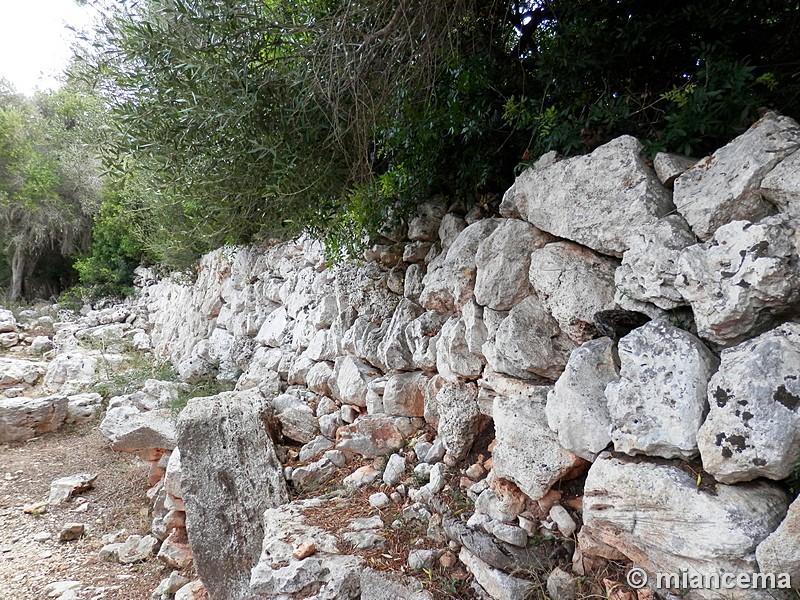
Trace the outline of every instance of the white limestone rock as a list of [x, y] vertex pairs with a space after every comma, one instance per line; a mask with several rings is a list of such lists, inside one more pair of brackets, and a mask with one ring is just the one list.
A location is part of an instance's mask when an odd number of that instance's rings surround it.
[[760, 192], [766, 199], [776, 206], [779, 211], [795, 218], [800, 218], [800, 151], [795, 151], [776, 166], [761, 182]]
[[[38, 362], [6, 358], [0, 358], [0, 390], [21, 386], [27, 388], [36, 384], [48, 370], [48, 364], [43, 362]], [[58, 389], [52, 389], [53, 393]]]
[[463, 459], [467, 454], [480, 433], [486, 420], [485, 416], [481, 414], [477, 404], [477, 387], [474, 383], [456, 382], [446, 381], [436, 395], [436, 401], [439, 417], [438, 434], [448, 454], [458, 460]]
[[662, 184], [668, 188], [672, 188], [675, 180], [693, 165], [697, 163], [697, 159], [683, 155], [660, 152], [654, 157], [653, 165], [657, 175]]
[[618, 452], [675, 458], [690, 458], [698, 454], [697, 433], [708, 411], [706, 396], [708, 382], [718, 365], [718, 359], [697, 338], [688, 332], [668, 324], [665, 319], [657, 319], [634, 330], [619, 341], [618, 350], [621, 364], [619, 380], [610, 382], [606, 388], [609, 414], [612, 422], [611, 437]]
[[426, 311], [406, 327], [406, 334], [412, 354], [412, 366], [417, 369], [432, 371], [436, 369], [438, 341], [441, 337], [441, 328], [448, 318], [444, 314], [432, 311]]
[[614, 343], [609, 337], [589, 341], [573, 351], [564, 371], [548, 395], [545, 410], [549, 427], [558, 434], [558, 441], [564, 448], [585, 459], [591, 461], [611, 443], [611, 420], [605, 395], [606, 385], [620, 377], [613, 356]]
[[661, 184], [652, 170], [645, 163], [640, 142], [630, 136], [623, 136], [597, 148], [592, 154], [567, 159], [536, 169], [528, 169], [519, 176], [513, 185], [505, 194], [499, 211], [505, 216], [518, 215], [542, 230], [578, 243], [604, 254], [620, 257], [629, 248], [628, 237], [643, 225], [653, 222], [674, 210], [669, 192]]
[[686, 304], [686, 300], [675, 286], [675, 280], [678, 275], [678, 263], [682, 250], [696, 243], [696, 239], [683, 218], [679, 215], [670, 215], [650, 225], [645, 226], [630, 237], [630, 247], [623, 256], [622, 263], [614, 274], [616, 293], [614, 301], [621, 307], [630, 310], [640, 310], [638, 302], [649, 302], [664, 310], [670, 310]]
[[403, 298], [398, 305], [389, 324], [386, 332], [377, 349], [380, 363], [390, 370], [403, 370], [412, 368], [412, 351], [409, 345], [406, 333], [407, 327], [425, 311], [417, 304], [407, 299]]
[[703, 240], [711, 238], [719, 227], [735, 221], [757, 221], [774, 213], [774, 206], [764, 200], [760, 191], [762, 180], [776, 165], [796, 150], [800, 144], [800, 128], [793, 119], [768, 112], [747, 131], [710, 156], [702, 160], [676, 180], [674, 184], [674, 202], [679, 212], [687, 221], [696, 235]]
[[479, 244], [476, 257], [477, 272], [474, 293], [476, 302], [482, 306], [487, 306], [495, 310], [510, 310], [518, 303], [533, 292], [528, 276], [531, 252], [554, 240], [552, 236], [523, 221], [512, 219], [500, 221], [499, 226]]
[[796, 589], [800, 576], [800, 499], [795, 499], [790, 506], [786, 516], [778, 528], [759, 544], [756, 550], [756, 556], [761, 572], [774, 574], [785, 573], [789, 575]]
[[460, 309], [472, 296], [475, 285], [477, 269], [476, 256], [480, 243], [489, 236], [503, 221], [499, 219], [485, 219], [466, 227], [458, 236], [449, 248], [440, 264], [436, 267], [431, 263], [423, 280], [424, 288], [420, 298], [420, 304], [428, 310], [443, 312], [453, 312]]
[[543, 497], [555, 483], [566, 476], [577, 473], [584, 461], [560, 445], [556, 435], [547, 425], [545, 407], [550, 386], [529, 386], [528, 391], [508, 397], [498, 396], [494, 399], [493, 415], [497, 444], [493, 453], [493, 470], [495, 477], [507, 479], [516, 484], [522, 492], [534, 500]]
[[574, 341], [580, 344], [592, 338], [595, 333], [592, 316], [597, 312], [614, 308], [614, 274], [619, 262], [613, 259], [601, 256], [590, 250], [570, 242], [556, 242], [534, 251], [530, 258], [529, 277], [536, 294], [544, 306], [558, 323], [561, 330]]
[[537, 376], [555, 380], [559, 377], [567, 362], [569, 355], [576, 345], [559, 327], [557, 321], [553, 318], [536, 295], [527, 298], [515, 306], [500, 323], [494, 336], [494, 341], [487, 341], [482, 350], [489, 366], [494, 371], [525, 379], [531, 379]]
[[467, 338], [467, 326], [464, 318], [452, 316], [442, 327], [440, 335], [436, 343], [436, 367], [439, 374], [448, 379], [455, 380], [459, 378], [474, 379], [479, 377], [485, 364], [485, 360], [481, 351], [482, 343], [473, 344], [471, 348]]
[[[749, 573], [758, 572], [755, 554], [756, 546], [777, 527], [786, 512], [787, 502], [786, 494], [776, 486], [764, 482], [735, 486], [711, 484], [711, 488], [698, 487], [696, 475], [677, 466], [627, 462], [602, 453], [593, 464], [586, 479], [583, 504], [583, 525], [578, 538], [583, 553], [617, 559], [622, 558], [632, 561], [652, 576], [656, 573], [680, 573], [685, 570], [692, 574]], [[712, 589], [691, 589], [683, 596], [691, 600], [719, 600], [719, 591]], [[764, 597], [762, 590], [729, 589], [731, 600], [756, 600]], [[778, 598], [787, 598], [778, 590]]]
[[343, 403], [362, 407], [366, 407], [367, 384], [378, 376], [378, 372], [371, 366], [358, 358], [351, 356], [342, 356], [336, 359], [333, 377], [330, 385], [333, 398]]
[[475, 579], [493, 600], [524, 600], [532, 595], [538, 586], [535, 582], [513, 576], [491, 566], [469, 551], [466, 547], [462, 547], [459, 554], [459, 560], [464, 564]]
[[0, 398], [0, 443], [16, 442], [23, 441], [44, 433], [54, 431], [64, 423], [68, 412], [68, 397], [56, 395], [42, 398], [30, 398], [21, 396], [13, 398]]
[[181, 490], [186, 508], [186, 525], [196, 570], [212, 597], [241, 598], [249, 597], [250, 570], [258, 561], [266, 527], [260, 517], [267, 509], [286, 503], [288, 499], [282, 467], [275, 454], [274, 445], [266, 426], [271, 413], [271, 406], [256, 390], [243, 392], [226, 392], [212, 397], [191, 399], [180, 415], [177, 426], [181, 465]]
[[425, 397], [424, 392], [430, 377], [422, 372], [411, 372], [391, 375], [386, 382], [384, 392], [382, 396], [383, 404], [383, 410], [386, 414], [395, 416], [418, 417], [424, 417], [424, 403]]
[[800, 365], [800, 323], [786, 323], [766, 333], [722, 352], [720, 368], [708, 384], [709, 413], [697, 436], [704, 468], [720, 482], [735, 483], [763, 477], [779, 480], [789, 476], [800, 460], [800, 385], [798, 369]]
[[174, 449], [176, 445], [176, 436], [174, 420], [169, 409], [164, 409], [142, 412], [130, 405], [121, 405], [108, 410], [100, 426], [101, 431], [111, 442], [111, 446], [113, 450], [132, 453], [146, 460], [155, 460], [166, 452]]
[[800, 301], [800, 258], [798, 254], [800, 243], [800, 223], [784, 215], [776, 215], [755, 223], [736, 221], [720, 227], [710, 242], [689, 247], [682, 252], [678, 264], [679, 274], [674, 283], [683, 296], [692, 306], [699, 336], [721, 346], [731, 346], [761, 333], [777, 322]]

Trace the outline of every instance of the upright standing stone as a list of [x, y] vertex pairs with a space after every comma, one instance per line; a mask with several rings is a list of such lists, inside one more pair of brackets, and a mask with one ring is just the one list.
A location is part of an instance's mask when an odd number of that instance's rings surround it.
[[259, 560], [264, 533], [262, 518], [264, 511], [287, 502], [288, 497], [281, 465], [277, 458], [267, 424], [271, 411], [270, 405], [257, 390], [227, 392], [212, 397], [191, 399], [178, 420], [178, 444], [181, 454], [181, 489], [186, 509], [186, 525], [197, 572], [214, 600], [246, 600], [252, 598], [249, 586], [250, 571]]

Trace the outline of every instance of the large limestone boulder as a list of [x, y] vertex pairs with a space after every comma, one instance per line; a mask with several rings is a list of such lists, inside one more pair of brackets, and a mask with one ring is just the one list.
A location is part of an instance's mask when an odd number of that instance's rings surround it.
[[180, 415], [177, 426], [181, 465], [181, 490], [186, 509], [186, 526], [196, 569], [211, 597], [230, 600], [251, 598], [250, 585], [250, 571], [258, 561], [264, 536], [263, 512], [287, 502], [288, 498], [282, 467], [275, 454], [274, 444], [266, 425], [271, 413], [270, 405], [257, 390], [239, 392], [227, 392], [212, 397], [191, 399]]
[[639, 302], [649, 302], [662, 309], [669, 310], [687, 303], [675, 286], [675, 279], [678, 274], [678, 261], [682, 250], [696, 243], [696, 238], [680, 215], [670, 215], [652, 224], [646, 226], [630, 237], [630, 247], [623, 256], [622, 263], [614, 275], [616, 291], [615, 302], [625, 309], [640, 310]]
[[550, 163], [543, 167], [524, 171], [504, 196], [500, 209], [501, 215], [510, 216], [517, 214], [540, 229], [583, 245], [604, 254], [620, 257], [629, 247], [628, 238], [643, 225], [654, 222], [674, 209], [669, 192], [661, 184], [652, 169], [646, 165], [640, 142], [630, 136], [622, 136], [598, 148], [590, 154]]
[[597, 312], [614, 308], [614, 274], [619, 262], [602, 256], [571, 242], [556, 242], [533, 252], [530, 259], [529, 277], [537, 296], [559, 324], [560, 329], [575, 342], [582, 343], [592, 338], [595, 333], [592, 316]]
[[800, 298], [800, 260], [798, 253], [800, 224], [785, 215], [777, 215], [756, 223], [737, 221], [720, 227], [708, 243], [692, 246], [682, 252], [678, 264], [679, 274], [675, 281], [676, 287], [692, 306], [699, 336], [721, 346], [731, 346], [763, 332], [795, 307]]
[[668, 458], [689, 458], [697, 454], [697, 433], [708, 410], [706, 396], [708, 381], [716, 369], [718, 362], [715, 356], [692, 334], [669, 324], [665, 319], [658, 319], [634, 330], [619, 341], [620, 379], [607, 384], [606, 395], [612, 426], [611, 436], [616, 450], [632, 455], [643, 454]]
[[541, 231], [524, 221], [509, 219], [503, 221], [492, 233], [479, 244], [476, 257], [477, 274], [474, 293], [476, 302], [482, 306], [487, 306], [495, 310], [509, 310], [526, 297], [532, 294], [533, 290], [527, 278], [531, 252], [554, 240], [552, 236]]
[[534, 295], [527, 298], [515, 306], [500, 323], [494, 335], [494, 340], [486, 343], [482, 349], [488, 364], [494, 371], [525, 379], [532, 379], [538, 376], [554, 380], [558, 378], [567, 362], [570, 353], [577, 345], [559, 327], [558, 323], [549, 312], [538, 297]]
[[721, 225], [741, 220], [757, 221], [775, 212], [774, 207], [763, 199], [760, 189], [763, 178], [779, 163], [795, 151], [800, 143], [800, 128], [793, 119], [772, 113], [768, 113], [747, 131], [678, 177], [674, 184], [674, 201], [678, 211], [686, 220], [700, 239], [708, 240]]
[[796, 499], [791, 505], [785, 518], [778, 528], [756, 547], [756, 557], [761, 571], [765, 573], [788, 573], [796, 588], [800, 579], [800, 499]]
[[46, 372], [48, 368], [48, 364], [43, 362], [38, 362], [6, 358], [0, 358], [0, 390], [16, 387], [30, 387], [36, 384]]
[[466, 227], [451, 244], [443, 258], [437, 265], [431, 264], [423, 280], [424, 288], [420, 298], [420, 304], [427, 309], [440, 312], [453, 312], [460, 309], [472, 296], [475, 285], [477, 269], [476, 258], [479, 245], [503, 222], [499, 219], [485, 219]]
[[493, 469], [495, 476], [514, 482], [520, 490], [534, 500], [543, 497], [556, 482], [571, 475], [577, 475], [584, 461], [560, 445], [556, 434], [548, 427], [545, 407], [550, 386], [531, 386], [523, 393], [515, 394], [509, 397], [498, 396], [494, 399], [493, 416], [497, 443], [493, 453]]
[[[696, 474], [677, 466], [627, 462], [602, 453], [592, 465], [586, 480], [583, 507], [583, 527], [578, 535], [582, 552], [615, 559], [626, 558], [645, 570], [653, 580], [656, 573], [687, 573], [700, 575], [758, 572], [755, 549], [778, 525], [785, 514], [787, 505], [786, 494], [776, 486], [763, 482], [737, 486], [718, 484], [698, 487]], [[680, 596], [690, 599], [719, 600], [719, 589], [690, 589]], [[764, 590], [731, 589], [724, 598], [756, 600], [764, 598]], [[777, 589], [775, 598], [789, 598]]]
[[123, 404], [109, 409], [100, 425], [100, 430], [111, 442], [111, 448], [117, 451], [133, 453], [146, 460], [157, 460], [161, 455], [174, 449], [176, 445], [176, 436], [174, 420], [169, 409], [152, 410], [144, 412], [129, 404]]
[[798, 369], [800, 365], [800, 323], [786, 323], [758, 337], [723, 351], [719, 370], [709, 382], [708, 393], [710, 412], [698, 434], [698, 442], [705, 470], [714, 475], [717, 480], [727, 483], [747, 481], [760, 477], [782, 480], [790, 475], [800, 459], [800, 385]]
[[614, 344], [610, 338], [604, 337], [587, 342], [572, 352], [564, 372], [548, 395], [545, 410], [549, 427], [558, 434], [558, 441], [564, 448], [585, 459], [591, 461], [611, 443], [611, 422], [605, 393], [606, 385], [619, 377], [613, 354]]
[[800, 151], [795, 151], [788, 157], [778, 164], [762, 181], [760, 191], [765, 198], [777, 207], [779, 211], [785, 213], [794, 218], [800, 218]]
[[68, 409], [68, 399], [64, 396], [51, 396], [43, 398], [29, 398], [25, 397], [7, 398], [0, 398], [0, 443], [24, 441], [38, 435], [56, 430], [66, 420]]

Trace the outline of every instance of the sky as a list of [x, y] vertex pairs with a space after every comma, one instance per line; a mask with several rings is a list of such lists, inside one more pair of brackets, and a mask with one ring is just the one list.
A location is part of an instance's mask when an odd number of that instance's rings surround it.
[[12, 82], [17, 91], [30, 95], [36, 89], [54, 89], [59, 86], [58, 77], [67, 65], [71, 54], [70, 47], [75, 35], [66, 28], [66, 24], [85, 29], [91, 22], [90, 8], [80, 7], [72, 0], [0, 0], [0, 76]]

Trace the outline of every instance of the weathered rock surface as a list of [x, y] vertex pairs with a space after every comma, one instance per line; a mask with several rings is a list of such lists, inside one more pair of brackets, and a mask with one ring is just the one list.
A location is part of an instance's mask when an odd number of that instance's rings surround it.
[[760, 191], [765, 198], [777, 207], [779, 211], [795, 218], [800, 218], [800, 152], [796, 151], [781, 162], [762, 180]]
[[457, 460], [463, 459], [480, 433], [485, 422], [485, 418], [481, 413], [477, 404], [477, 387], [474, 383], [452, 382], [445, 382], [436, 395], [436, 401], [439, 418], [438, 433], [448, 454]]
[[619, 380], [607, 384], [606, 395], [612, 426], [611, 437], [618, 452], [675, 458], [689, 458], [698, 454], [697, 433], [708, 410], [706, 396], [708, 381], [718, 365], [716, 357], [693, 334], [668, 324], [663, 318], [649, 322], [621, 339], [618, 348], [621, 365]]
[[178, 440], [181, 456], [181, 489], [186, 509], [186, 526], [197, 573], [213, 598], [250, 598], [250, 570], [258, 560], [264, 533], [261, 517], [265, 510], [287, 502], [288, 498], [281, 466], [266, 424], [272, 409], [258, 391], [223, 393], [212, 397], [191, 399], [181, 414], [177, 424]]
[[12, 398], [0, 398], [0, 443], [24, 441], [38, 435], [56, 430], [65, 420], [67, 416], [69, 403], [66, 396], [50, 396], [43, 398], [16, 397]]
[[461, 548], [459, 558], [473, 575], [482, 588], [495, 600], [526, 600], [535, 589], [534, 582], [512, 576], [487, 564], [477, 556], [465, 548]]
[[112, 443], [111, 448], [118, 451], [134, 453], [146, 460], [155, 460], [162, 454], [175, 448], [176, 444], [175, 424], [170, 411], [165, 409], [141, 412], [136, 408], [129, 405], [123, 405], [108, 410], [100, 426], [100, 430]]
[[719, 227], [738, 220], [757, 221], [775, 212], [774, 208], [761, 197], [760, 188], [763, 179], [778, 163], [796, 150], [800, 144], [800, 128], [793, 119], [772, 113], [768, 113], [748, 130], [712, 155], [702, 160], [674, 182], [674, 201], [679, 213], [684, 217], [698, 237], [703, 240], [709, 239]]
[[436, 369], [442, 376], [451, 380], [455, 380], [459, 378], [474, 379], [479, 377], [485, 364], [485, 360], [481, 351], [482, 343], [471, 345], [468, 336], [467, 324], [465, 318], [453, 316], [442, 327], [436, 345]]
[[[755, 547], [776, 528], [786, 512], [787, 500], [785, 493], [772, 484], [758, 483], [735, 486], [716, 484], [712, 489], [698, 488], [695, 475], [675, 466], [625, 462], [603, 453], [593, 464], [587, 477], [583, 505], [583, 527], [578, 537], [584, 553], [617, 558], [624, 556], [649, 573], [681, 573], [682, 569], [694, 574], [757, 572]], [[718, 589], [691, 589], [685, 597], [691, 599], [718, 599]], [[764, 597], [761, 590], [729, 590], [732, 599], [758, 599]]]
[[28, 387], [35, 385], [48, 369], [47, 363], [37, 362], [6, 358], [0, 358], [0, 390], [6, 389], [19, 386]]
[[800, 580], [800, 499], [796, 499], [791, 505], [786, 516], [777, 529], [756, 547], [756, 556], [761, 572], [768, 573], [786, 573], [790, 576], [795, 588]]
[[368, 457], [374, 457], [389, 454], [402, 447], [406, 439], [415, 433], [422, 420], [405, 417], [393, 417], [385, 415], [369, 415], [360, 417], [353, 425], [340, 427], [336, 434], [336, 449], [353, 452]]
[[556, 242], [533, 252], [530, 261], [529, 277], [538, 297], [558, 323], [561, 330], [577, 343], [582, 343], [592, 338], [595, 333], [593, 325], [593, 316], [596, 312], [612, 308], [614, 304], [614, 275], [619, 261], [600, 256], [588, 249], [570, 242]]
[[[560, 445], [556, 435], [547, 425], [545, 407], [550, 386], [531, 386], [526, 393], [507, 397], [499, 396], [494, 399], [493, 415], [497, 444], [493, 453], [493, 470], [496, 477], [508, 479], [516, 484], [520, 490], [534, 500], [543, 497], [555, 483], [566, 476], [577, 474], [584, 461]], [[532, 461], [527, 457], [536, 457]]]
[[[359, 597], [360, 575], [363, 569], [363, 559], [340, 553], [335, 536], [321, 528], [306, 522], [303, 511], [310, 508], [325, 508], [319, 499], [308, 501], [299, 501], [264, 511], [263, 519], [264, 538], [257, 564], [253, 567], [250, 582], [251, 594], [240, 596], [244, 598], [269, 598], [284, 599], [295, 598], [299, 594], [319, 600], [344, 600]], [[315, 553], [299, 560], [294, 556], [295, 550], [301, 543], [313, 543]]]
[[692, 306], [699, 336], [721, 346], [730, 346], [763, 332], [789, 311], [793, 310], [800, 299], [800, 259], [798, 255], [798, 223], [783, 215], [777, 215], [756, 223], [738, 221], [719, 227], [710, 243], [690, 247], [682, 252], [678, 264], [679, 274], [675, 281], [676, 287]]
[[514, 307], [500, 323], [495, 334], [493, 342], [484, 345], [483, 351], [491, 370], [524, 379], [532, 379], [538, 376], [556, 380], [566, 365], [570, 353], [577, 345], [560, 329], [558, 323], [549, 313], [537, 296], [530, 296]]
[[598, 148], [590, 154], [560, 161], [538, 169], [529, 169], [521, 174], [504, 196], [500, 209], [501, 215], [510, 216], [517, 214], [540, 229], [586, 246], [601, 253], [620, 257], [629, 247], [628, 238], [643, 225], [654, 222], [674, 209], [669, 193], [661, 184], [652, 170], [646, 166], [641, 144], [631, 136], [622, 136]]
[[474, 293], [476, 302], [482, 306], [487, 306], [495, 310], [509, 310], [526, 297], [534, 292], [527, 278], [531, 252], [543, 246], [555, 238], [522, 221], [510, 219], [502, 221], [492, 233], [479, 244], [476, 257], [477, 272]]
[[687, 170], [697, 162], [697, 159], [682, 155], [669, 153], [659, 152], [654, 158], [653, 165], [657, 175], [662, 184], [669, 188], [673, 187], [674, 181]]
[[361, 600], [434, 600], [433, 596], [425, 590], [419, 581], [396, 574], [392, 574], [368, 568], [361, 573]]
[[800, 385], [798, 369], [800, 365], [800, 323], [786, 323], [765, 334], [722, 352], [719, 371], [712, 377], [708, 387], [709, 414], [697, 435], [704, 468], [718, 480], [725, 483], [734, 483], [764, 477], [780, 480], [789, 476], [800, 460]]
[[420, 298], [420, 304], [427, 309], [440, 312], [453, 312], [459, 309], [472, 297], [475, 285], [477, 269], [476, 258], [479, 245], [503, 222], [498, 219], [485, 219], [477, 222], [465, 228], [451, 244], [441, 262], [437, 266], [431, 265], [423, 280], [424, 288]]
[[605, 393], [606, 385], [619, 377], [613, 354], [614, 343], [610, 338], [604, 337], [587, 342], [572, 352], [564, 372], [548, 395], [545, 410], [549, 427], [558, 434], [558, 441], [564, 448], [585, 459], [591, 461], [611, 443], [611, 422]]
[[686, 300], [675, 287], [675, 279], [678, 274], [678, 261], [682, 250], [696, 243], [696, 239], [683, 218], [679, 215], [670, 215], [652, 224], [643, 227], [630, 237], [630, 247], [623, 256], [622, 263], [614, 274], [616, 290], [615, 302], [624, 308], [631, 310], [639, 310], [638, 302], [649, 302], [662, 309], [667, 310], [686, 304]]

